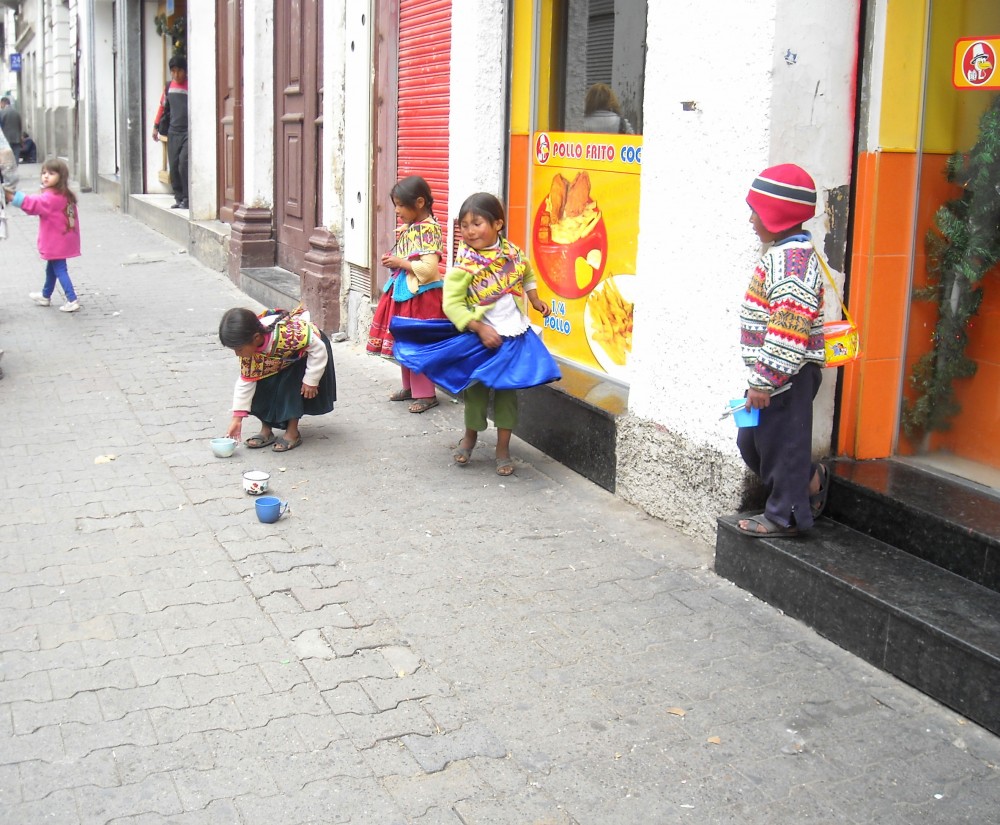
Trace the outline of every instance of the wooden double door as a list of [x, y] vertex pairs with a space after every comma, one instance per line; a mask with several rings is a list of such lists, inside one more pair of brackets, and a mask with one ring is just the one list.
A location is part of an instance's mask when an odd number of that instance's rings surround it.
[[[301, 272], [310, 237], [321, 222], [322, 68], [322, 0], [282, 0], [274, 5], [275, 37], [275, 166], [273, 219], [277, 265], [296, 273]], [[217, 167], [219, 219], [231, 223], [243, 199], [243, 9], [245, 0], [216, 0], [217, 40]]]
[[275, 145], [275, 221], [278, 266], [297, 273], [301, 271], [305, 255], [310, 248], [309, 238], [320, 224], [322, 214], [320, 161], [322, 142], [322, 0], [283, 0], [275, 5], [275, 86], [276, 102]]

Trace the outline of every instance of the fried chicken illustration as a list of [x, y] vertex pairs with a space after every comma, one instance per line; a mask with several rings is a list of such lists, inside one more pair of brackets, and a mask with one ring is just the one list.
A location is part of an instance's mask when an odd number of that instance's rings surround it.
[[565, 217], [576, 217], [581, 216], [591, 199], [590, 195], [591, 185], [589, 176], [586, 171], [580, 171], [570, 185], [566, 197], [564, 211]]

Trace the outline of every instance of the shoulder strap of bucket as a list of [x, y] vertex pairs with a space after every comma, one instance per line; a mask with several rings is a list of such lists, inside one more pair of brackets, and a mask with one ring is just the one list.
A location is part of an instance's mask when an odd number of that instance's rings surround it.
[[819, 252], [814, 243], [813, 250], [817, 257], [827, 279], [836, 296], [841, 308], [843, 316], [852, 326], [856, 326], [838, 290], [829, 267], [823, 256]]

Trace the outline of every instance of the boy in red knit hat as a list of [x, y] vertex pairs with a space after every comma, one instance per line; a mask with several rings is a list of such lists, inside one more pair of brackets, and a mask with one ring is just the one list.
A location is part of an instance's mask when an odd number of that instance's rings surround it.
[[812, 463], [812, 404], [820, 385], [824, 362], [823, 313], [824, 288], [820, 266], [809, 235], [802, 227], [816, 212], [816, 187], [811, 177], [800, 166], [785, 164], [766, 169], [755, 179], [746, 200], [752, 211], [750, 222], [766, 249], [753, 273], [741, 309], [741, 353], [749, 373], [746, 407], [760, 409], [759, 426], [739, 429], [737, 443], [744, 461], [761, 479], [769, 491], [764, 514], [739, 520], [737, 529], [752, 537], [795, 535], [812, 527], [824, 507], [829, 480], [826, 466]]

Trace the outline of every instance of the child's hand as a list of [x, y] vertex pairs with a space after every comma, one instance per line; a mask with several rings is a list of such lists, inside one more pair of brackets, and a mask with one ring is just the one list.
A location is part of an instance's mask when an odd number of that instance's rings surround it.
[[318, 386], [313, 386], [303, 383], [301, 389], [301, 394], [304, 398], [311, 399], [316, 397], [318, 393]]
[[241, 441], [242, 417], [233, 417], [226, 434], [226, 437], [232, 438], [238, 441]]
[[748, 390], [746, 408], [764, 409], [770, 404], [770, 393], [760, 390], [752, 388]]
[[490, 325], [480, 321], [472, 321], [468, 326], [469, 329], [476, 333], [483, 345], [489, 349], [495, 349], [500, 347], [502, 343], [502, 339], [498, 332]]
[[531, 306], [544, 317], [546, 317], [551, 314], [551, 306], [540, 299], [536, 297], [531, 297]]
[[7, 186], [4, 186], [3, 188], [5, 203], [11, 203], [14, 197], [15, 191]]
[[405, 262], [404, 260], [389, 253], [385, 253], [382, 257], [381, 262], [383, 266], [394, 270], [402, 268]]

